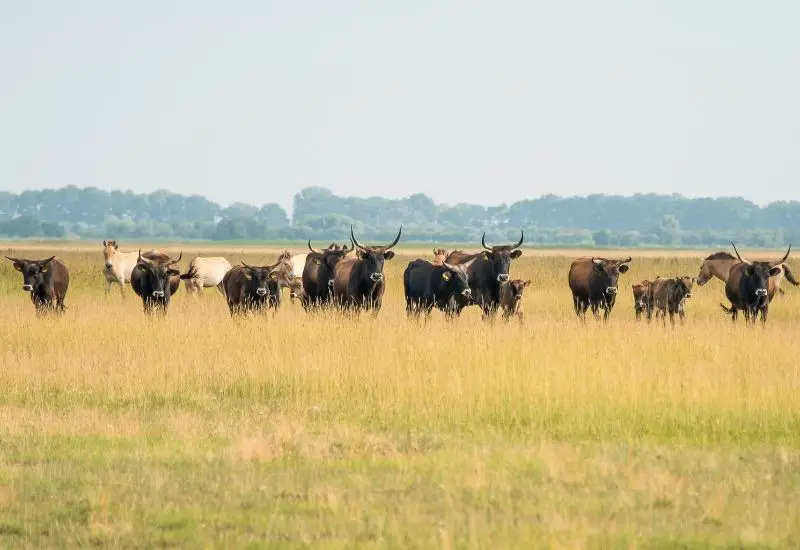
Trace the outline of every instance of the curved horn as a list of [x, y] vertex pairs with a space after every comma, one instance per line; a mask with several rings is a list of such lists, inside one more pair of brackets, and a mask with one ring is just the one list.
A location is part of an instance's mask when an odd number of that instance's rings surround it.
[[398, 243], [401, 236], [402, 230], [402, 224], [396, 237], [392, 243], [382, 249], [384, 249], [384, 251], [388, 250], [392, 248]]
[[41, 265], [45, 265], [50, 263], [55, 257], [55, 255], [43, 260], [40, 260], [38, 263]]
[[776, 266], [784, 263], [788, 258], [789, 254], [791, 250], [791, 243], [786, 253], [783, 258], [776, 263], [772, 264], [771, 267], [775, 267]]
[[592, 260], [593, 264], [602, 264], [604, 263], [603, 259], [595, 257], [592, 257]]
[[311, 252], [319, 254], [322, 254], [322, 252], [314, 249], [311, 245], [310, 240], [309, 238], [308, 243], [308, 247]]
[[[351, 240], [355, 246], [362, 250], [366, 250], [366, 248], [359, 244], [357, 240], [355, 239], [353, 230], [353, 226], [351, 224], [351, 232], [350, 230], [351, 236]], [[399, 235], [398, 238], [399, 240]]]
[[173, 265], [179, 263], [182, 258], [182, 251], [181, 251], [178, 258], [170, 260], [167, 265]]
[[481, 243], [484, 249], [491, 251], [493, 251], [493, 249], [489, 247], [485, 244], [485, 232], [484, 232]]
[[522, 245], [524, 238], [524, 233], [522, 229], [521, 232], [521, 237], [518, 243], [511, 248], [511, 250], [517, 249], [518, 248]]
[[240, 261], [241, 265], [247, 269], [251, 269], [250, 270], [254, 269], [253, 267], [247, 264], [243, 261]]
[[19, 259], [6, 256], [4, 257], [11, 261], [15, 263], [19, 263], [20, 261]]
[[749, 265], [752, 263], [751, 262], [742, 258], [739, 253], [733, 241], [730, 242], [733, 247], [737, 257], [741, 262]]
[[632, 261], [632, 257], [628, 257], [628, 258], [620, 262], [620, 264], [624, 264], [628, 263]]

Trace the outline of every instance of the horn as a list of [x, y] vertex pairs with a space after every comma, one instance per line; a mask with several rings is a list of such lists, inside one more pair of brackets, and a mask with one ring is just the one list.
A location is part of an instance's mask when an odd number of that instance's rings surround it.
[[771, 265], [771, 267], [774, 267], [778, 265], [782, 264], [787, 260], [791, 250], [791, 243], [786, 253], [783, 258], [776, 263]]
[[604, 263], [602, 259], [600, 258], [592, 257], [592, 262], [597, 265], [602, 264]]
[[524, 233], [521, 229], [521, 237], [518, 243], [511, 248], [511, 250], [517, 249], [518, 248], [522, 245], [524, 238]]
[[628, 263], [632, 261], [632, 257], [629, 256], [628, 258], [620, 262], [620, 264], [624, 264]]
[[[355, 246], [362, 250], [366, 250], [366, 248], [359, 244], [355, 238], [354, 236], [352, 223], [351, 225], [351, 240]], [[399, 240], [399, 236], [398, 234], [398, 238]]]
[[488, 247], [485, 243], [485, 232], [484, 232], [481, 243], [484, 249], [491, 251], [492, 251], [492, 248]]
[[751, 262], [742, 258], [739, 253], [733, 241], [730, 242], [733, 247], [737, 257], [741, 262], [749, 265], [752, 263]]
[[103, 241], [103, 245], [104, 247], [108, 246], [107, 243], [107, 241], [105, 240]]
[[254, 269], [253, 267], [247, 264], [243, 261], [240, 261], [241, 265], [247, 269], [251, 269], [250, 270]]
[[19, 259], [6, 256], [5, 256], [7, 259], [15, 263], [20, 263], [20, 261]]
[[311, 247], [310, 238], [308, 241], [308, 246], [309, 250], [313, 253], [322, 254], [322, 252], [320, 251], [318, 251]]
[[384, 251], [388, 250], [392, 248], [398, 243], [401, 236], [402, 230], [402, 224], [396, 237], [392, 243], [382, 249], [384, 249]]
[[39, 265], [45, 265], [50, 263], [55, 257], [56, 256], [51, 256], [51, 257], [44, 260], [42, 260], [38, 261]]
[[170, 260], [167, 265], [173, 265], [179, 263], [182, 258], [182, 250], [179, 254], [179, 257], [176, 259]]

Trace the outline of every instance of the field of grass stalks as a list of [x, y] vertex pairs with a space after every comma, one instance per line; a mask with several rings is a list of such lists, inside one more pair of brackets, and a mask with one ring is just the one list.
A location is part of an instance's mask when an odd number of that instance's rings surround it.
[[[527, 249], [512, 265], [512, 277], [533, 280], [524, 297], [525, 323], [482, 323], [476, 307], [449, 323], [436, 311], [427, 325], [405, 319], [401, 272], [413, 255], [401, 250], [387, 265], [388, 292], [378, 318], [343, 319], [334, 314], [308, 315], [286, 298], [278, 314], [232, 321], [222, 296], [213, 288], [197, 300], [179, 289], [165, 319], [145, 320], [137, 296], [103, 292], [101, 247], [93, 251], [4, 249], [6, 254], [39, 259], [55, 253], [71, 268], [72, 281], [63, 318], [37, 320], [18, 273], [4, 259], [0, 269], [0, 547], [59, 548], [82, 546], [123, 547], [503, 548], [799, 547], [800, 543], [800, 290], [785, 283], [786, 295], [774, 298], [767, 327], [736, 325], [718, 308], [725, 296], [719, 280], [694, 290], [685, 325], [635, 323], [630, 284], [655, 275], [697, 275], [701, 254], [634, 257], [629, 274], [621, 276], [618, 304], [607, 324], [575, 319], [567, 285], [568, 255]], [[278, 251], [239, 248], [226, 254], [231, 261], [258, 264], [274, 261]], [[184, 253], [183, 271], [193, 254]]]

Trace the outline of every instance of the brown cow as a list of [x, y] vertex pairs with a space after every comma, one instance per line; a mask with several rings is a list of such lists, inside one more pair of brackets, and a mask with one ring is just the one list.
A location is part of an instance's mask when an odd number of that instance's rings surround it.
[[721, 304], [725, 311], [731, 314], [733, 322], [735, 321], [739, 310], [743, 310], [746, 323], [755, 323], [759, 311], [763, 323], [766, 323], [770, 298], [768, 289], [769, 279], [780, 272], [780, 266], [786, 262], [791, 250], [791, 244], [782, 259], [775, 261], [750, 261], [742, 258], [733, 243], [731, 243], [740, 262], [731, 267], [726, 284], [726, 295], [731, 303], [731, 308], [727, 308]]
[[607, 320], [614, 306], [617, 292], [619, 275], [627, 272], [629, 268], [628, 263], [632, 260], [631, 256], [622, 260], [593, 257], [576, 259], [571, 265], [568, 276], [568, 281], [573, 297], [573, 303], [576, 315], [584, 317], [589, 306], [595, 318], [599, 318], [599, 310], [602, 309], [604, 313], [603, 318]]
[[502, 284], [500, 290], [500, 305], [502, 309], [502, 315], [504, 320], [508, 321], [511, 317], [515, 316], [522, 322], [524, 314], [522, 301], [524, 289], [530, 285], [531, 280], [525, 280], [515, 279]]
[[642, 314], [646, 313], [647, 307], [647, 293], [652, 282], [648, 280], [644, 280], [637, 284], [632, 284], [632, 288], [634, 300], [634, 308], [636, 319], [640, 321]]
[[64, 302], [69, 284], [69, 271], [65, 264], [54, 256], [41, 260], [33, 260], [13, 258], [6, 256], [13, 264], [14, 269], [22, 273], [23, 279], [22, 290], [30, 293], [30, 297], [36, 311], [37, 316], [51, 312], [60, 314], [66, 310]]
[[673, 325], [674, 323], [674, 315], [678, 314], [682, 324], [685, 318], [685, 301], [691, 297], [692, 288], [697, 279], [687, 276], [679, 276], [672, 278], [656, 278], [649, 286], [647, 293], [647, 319], [651, 320], [654, 309], [657, 317], [659, 312], [665, 323], [667, 312]]
[[[730, 270], [733, 266], [739, 262], [737, 258], [728, 252], [720, 251], [712, 254], [705, 258], [701, 265], [697, 280], [698, 286], [702, 286], [715, 277], [723, 282], [727, 282]], [[777, 273], [769, 277], [767, 288], [770, 302], [776, 293], [783, 295], [784, 291], [780, 286], [784, 276], [792, 285], [796, 286], [800, 285], [800, 281], [795, 278], [788, 263], [785, 262], [779, 265], [780, 269]]]

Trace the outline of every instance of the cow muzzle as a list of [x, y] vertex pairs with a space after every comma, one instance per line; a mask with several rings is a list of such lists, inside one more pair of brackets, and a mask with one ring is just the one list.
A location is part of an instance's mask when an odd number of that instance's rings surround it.
[[373, 273], [372, 275], [371, 273], [370, 279], [375, 282], [378, 282], [382, 280], [383, 278], [383, 274], [381, 273]]
[[262, 287], [256, 289], [256, 294], [259, 296], [263, 296], [267, 294], [267, 289]]
[[460, 293], [464, 296], [468, 298], [470, 298], [472, 295], [471, 289], [467, 288], [468, 289], [465, 289]]
[[23, 291], [29, 292], [33, 290], [33, 286], [29, 284], [24, 284], [22, 287]]
[[509, 280], [509, 275], [507, 274], [501, 274], [497, 276], [497, 281], [501, 283], [503, 283]]
[[295, 299], [298, 298], [298, 294], [293, 292], [289, 295], [291, 299]]
[[522, 296], [520, 295], [515, 295], [514, 298], [515, 301], [520, 301], [522, 300]]
[[687, 293], [684, 297], [684, 299], [689, 299], [693, 296], [692, 295], [691, 293]]
[[767, 290], [768, 289], [760, 288], [755, 291], [755, 295], [761, 297], [767, 296], [768, 293]]
[[162, 298], [165, 296], [165, 292], [163, 291], [154, 291], [153, 290], [152, 295], [154, 298]]
[[617, 289], [618, 288], [609, 286], [609, 287], [606, 288], [606, 293], [612, 295], [616, 294], [617, 293]]

